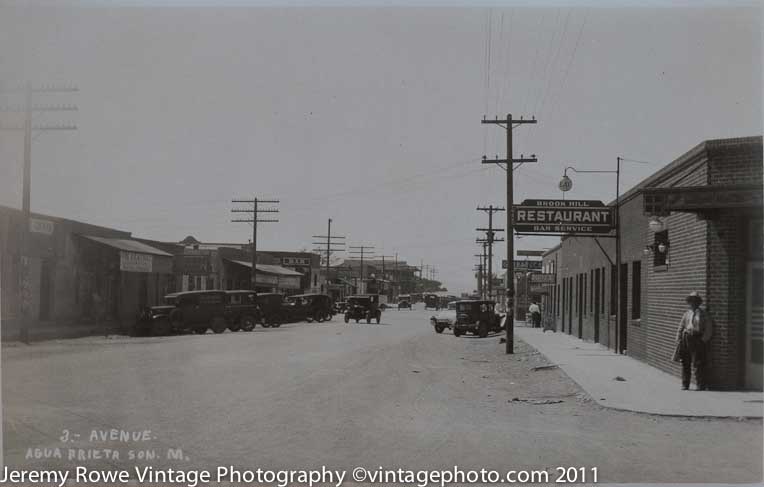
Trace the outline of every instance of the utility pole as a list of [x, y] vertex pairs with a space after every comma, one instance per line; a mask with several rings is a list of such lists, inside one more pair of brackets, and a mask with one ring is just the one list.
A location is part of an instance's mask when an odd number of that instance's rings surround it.
[[244, 203], [253, 204], [253, 209], [232, 209], [231, 212], [236, 213], [248, 213], [252, 215], [252, 219], [233, 219], [232, 222], [240, 222], [251, 223], [253, 228], [252, 242], [251, 273], [251, 289], [256, 292], [256, 277], [257, 271], [256, 267], [257, 257], [257, 223], [277, 222], [280, 220], [274, 219], [259, 219], [258, 216], [261, 213], [279, 213], [278, 209], [271, 208], [263, 209], [258, 208], [259, 203], [272, 204], [278, 204], [280, 200], [267, 200], [255, 198], [251, 200], [241, 199], [234, 199], [231, 203]]
[[[363, 284], [364, 278], [364, 256], [368, 253], [369, 249], [373, 251], [374, 246], [366, 246], [362, 245], [360, 246], [350, 246], [349, 249], [357, 249], [350, 251], [351, 255], [360, 255], [360, 287], [366, 290]], [[358, 292], [362, 295], [363, 293]]]
[[[9, 112], [24, 113], [24, 120], [23, 125], [10, 125], [0, 124], [0, 130], [23, 132], [24, 136], [23, 163], [22, 211], [24, 218], [24, 228], [21, 233], [20, 272], [19, 288], [22, 289], [22, 296], [27, 296], [25, 290], [29, 281], [29, 267], [28, 256], [24, 256], [24, 252], [29, 252], [31, 248], [30, 228], [31, 224], [31, 154], [34, 131], [40, 133], [50, 131], [69, 131], [78, 129], [74, 124], [33, 124], [34, 115], [51, 112], [75, 111], [79, 109], [74, 105], [35, 105], [35, 96], [39, 94], [70, 93], [77, 92], [78, 88], [71, 86], [50, 86], [34, 87], [28, 81], [23, 87], [19, 87], [7, 89], [0, 87], [0, 94], [11, 93], [23, 93], [24, 99], [23, 106], [6, 106], [0, 107], [0, 111]], [[29, 323], [31, 318], [29, 314], [28, 303], [22, 301], [20, 334], [19, 338], [24, 343], [29, 343]]]
[[476, 265], [474, 270], [477, 272], [477, 287], [478, 295], [482, 300], [483, 296], [483, 257], [482, 253], [480, 254], [474, 254], [474, 256], [480, 259], [478, 264]]
[[[376, 256], [377, 259], [381, 258], [382, 262], [382, 273], [381, 277], [382, 281], [386, 281], [386, 263], [385, 259], [391, 259], [395, 257], [391, 256], [387, 256], [383, 255], [381, 256]], [[382, 284], [384, 287], [384, 282]], [[387, 295], [387, 293], [384, 294]]]
[[[326, 269], [325, 284], [326, 294], [328, 294], [330, 279], [330, 261], [331, 253], [335, 251], [344, 251], [345, 241], [344, 243], [345, 236], [331, 236], [331, 227], [332, 219], [328, 219], [327, 236], [313, 236], [313, 238], [324, 239], [324, 242], [313, 242], [314, 245], [325, 245], [326, 257]], [[342, 248], [332, 248], [333, 243], [334, 244], [342, 246]], [[325, 249], [314, 249], [314, 251], [320, 252]], [[333, 242], [333, 240], [342, 240], [342, 242]]]
[[[514, 354], [514, 343], [513, 339], [514, 327], [514, 295], [515, 291], [513, 278], [514, 272], [514, 231], [512, 219], [513, 197], [513, 171], [525, 163], [534, 163], [538, 161], [534, 155], [526, 159], [522, 154], [518, 160], [513, 157], [513, 148], [512, 131], [515, 127], [525, 124], [537, 124], [535, 117], [531, 119], [513, 119], [512, 115], [508, 114], [506, 120], [495, 119], [491, 120], [483, 119], [481, 123], [498, 125], [506, 129], [507, 151], [506, 159], [497, 159], [489, 160], [483, 157], [482, 164], [497, 164], [506, 171], [506, 197], [507, 219], [506, 229], [508, 237], [507, 242], [507, 293], [508, 310], [506, 322], [506, 354]], [[516, 162], [519, 166], [513, 166]]]
[[496, 207], [490, 205], [487, 207], [477, 207], [477, 211], [484, 211], [488, 213], [489, 219], [489, 224], [488, 228], [478, 228], [477, 231], [485, 231], [488, 244], [488, 270], [487, 268], [488, 276], [488, 298], [492, 300], [493, 296], [492, 288], [493, 286], [493, 274], [492, 270], [493, 254], [493, 242], [503, 241], [503, 239], [495, 239], [494, 232], [503, 232], [505, 229], [493, 228], [493, 213], [506, 210], [504, 208]]

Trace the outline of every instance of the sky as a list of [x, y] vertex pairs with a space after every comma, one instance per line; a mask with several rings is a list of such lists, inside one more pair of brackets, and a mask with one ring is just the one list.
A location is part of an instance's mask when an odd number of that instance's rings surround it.
[[[687, 8], [661, 1], [646, 9], [601, 2], [558, 2], [539, 8], [498, 1], [484, 7], [383, 6], [367, 0], [364, 7], [265, 7], [242, 0], [218, 7], [202, 1], [91, 1], [50, 3], [0, 2], [0, 80], [7, 87], [21, 84], [77, 86], [78, 92], [40, 95], [39, 104], [76, 104], [77, 112], [37, 113], [35, 124], [76, 123], [77, 130], [38, 132], [32, 146], [31, 210], [128, 231], [141, 238], [178, 242], [189, 234], [202, 241], [247, 242], [253, 230], [247, 223], [232, 223], [232, 199], [279, 199], [277, 222], [258, 226], [259, 250], [312, 250], [313, 235], [325, 235], [328, 217], [333, 219], [332, 234], [345, 236], [348, 245], [372, 245], [376, 254], [434, 266], [438, 277], [452, 292], [473, 291], [477, 228], [487, 226], [487, 215], [475, 208], [486, 205], [506, 206], [505, 173], [497, 166], [480, 164], [482, 155], [506, 157], [505, 134], [499, 127], [481, 124], [482, 117], [535, 117], [539, 123], [514, 129], [515, 156], [537, 154], [538, 161], [515, 170], [515, 200], [562, 197], [557, 184], [565, 167], [613, 170], [618, 156], [649, 163], [624, 163], [621, 181], [623, 192], [705, 139], [762, 135], [762, 17], [760, 8], [724, 7]], [[0, 204], [21, 207], [23, 140], [21, 132], [0, 131]], [[613, 176], [573, 174], [574, 186], [567, 199], [613, 200], [616, 188]], [[517, 249], [543, 249], [556, 245], [555, 237], [524, 237], [515, 240]], [[0, 107], [20, 104], [17, 94], [0, 94]], [[0, 111], [0, 125], [18, 123], [18, 114]], [[507, 254], [504, 243], [495, 245], [494, 269]], [[506, 227], [506, 213], [498, 213], [500, 228]]]

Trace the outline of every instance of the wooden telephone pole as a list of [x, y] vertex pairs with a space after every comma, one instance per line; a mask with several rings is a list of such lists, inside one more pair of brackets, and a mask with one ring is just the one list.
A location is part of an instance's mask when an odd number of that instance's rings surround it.
[[477, 228], [478, 231], [486, 231], [486, 240], [488, 244], [488, 260], [487, 264], [488, 282], [488, 288], [487, 293], [488, 299], [493, 299], [493, 273], [492, 269], [493, 257], [493, 246], [494, 242], [501, 242], [505, 240], [495, 238], [495, 232], [503, 232], [504, 229], [493, 227], [493, 213], [506, 210], [503, 208], [491, 206], [485, 207], [478, 207], [477, 211], [487, 211], [489, 218], [489, 224], [488, 228]]
[[251, 275], [251, 289], [256, 292], [256, 277], [257, 271], [256, 267], [257, 257], [257, 223], [276, 222], [280, 220], [274, 219], [259, 219], [258, 216], [261, 213], [276, 213], [280, 211], [274, 208], [262, 209], [259, 208], [259, 203], [274, 204], [278, 204], [280, 200], [267, 200], [255, 198], [251, 200], [241, 199], [234, 199], [231, 203], [246, 203], [253, 204], [253, 209], [232, 209], [232, 213], [248, 213], [252, 215], [252, 219], [233, 219], [232, 222], [238, 222], [251, 223], [253, 228], [252, 242]]
[[[529, 159], [522, 156], [518, 159], [513, 158], [513, 147], [512, 130], [520, 125], [537, 123], [536, 119], [513, 119], [512, 115], [508, 114], [505, 120], [498, 119], [488, 120], [484, 118], [481, 123], [498, 125], [506, 129], [507, 151], [506, 159], [494, 159], [490, 160], [483, 157], [482, 164], [497, 164], [507, 172], [506, 177], [507, 241], [507, 280], [506, 287], [508, 310], [506, 322], [506, 354], [514, 353], [513, 335], [514, 331], [514, 297], [515, 293], [513, 276], [514, 272], [514, 232], [512, 218], [513, 196], [513, 172], [516, 168], [525, 163], [534, 163], [538, 160], [532, 155]], [[518, 166], [513, 165], [518, 162]]]
[[[322, 242], [313, 242], [314, 245], [326, 246], [324, 250], [323, 248], [314, 249], [314, 251], [319, 252], [326, 251], [326, 274], [325, 279], [326, 293], [328, 294], [330, 279], [330, 261], [331, 253], [337, 251], [344, 251], [345, 241], [344, 243], [345, 236], [331, 236], [331, 227], [332, 219], [328, 219], [327, 236], [313, 236], [313, 238], [324, 239]], [[341, 248], [333, 248], [332, 245], [338, 245], [343, 247]], [[332, 240], [343, 240], [340, 242], [335, 242]]]

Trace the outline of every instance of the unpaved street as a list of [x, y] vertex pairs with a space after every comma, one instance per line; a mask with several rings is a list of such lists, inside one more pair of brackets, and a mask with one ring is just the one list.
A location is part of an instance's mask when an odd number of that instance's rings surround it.
[[[558, 369], [530, 371], [545, 360], [523, 343], [517, 343], [515, 356], [504, 355], [497, 336], [484, 339], [436, 335], [428, 323], [429, 311], [385, 311], [381, 325], [345, 324], [337, 317], [331, 323], [286, 325], [278, 329], [256, 328], [255, 332], [179, 336], [160, 338], [99, 337], [2, 348], [2, 371], [6, 465], [16, 466], [131, 466], [139, 462], [128, 457], [144, 450], [159, 452], [149, 464], [204, 468], [231, 465], [247, 468], [378, 468], [440, 469], [457, 465], [466, 469], [548, 468], [557, 466], [598, 467], [600, 482], [753, 482], [761, 479], [762, 421], [712, 420], [657, 417], [603, 409], [592, 402]], [[114, 447], [121, 457], [67, 461], [70, 448], [78, 455]], [[111, 428], [135, 433], [150, 430], [148, 438], [102, 438]], [[38, 448], [37, 454], [51, 456], [57, 447], [64, 458], [26, 459], [28, 448]], [[182, 449], [185, 460], [167, 460], [167, 450]], [[701, 445], [703, 461], [699, 461], [691, 445]]]

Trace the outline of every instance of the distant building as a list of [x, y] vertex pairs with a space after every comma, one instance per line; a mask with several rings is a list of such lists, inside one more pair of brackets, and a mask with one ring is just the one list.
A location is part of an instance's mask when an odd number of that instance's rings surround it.
[[[223, 243], [204, 243], [190, 236], [180, 242], [184, 249], [178, 256], [177, 275], [182, 290], [230, 289], [251, 289], [251, 244]], [[319, 268], [320, 258], [318, 254], [303, 252], [275, 251], [258, 251], [257, 256], [256, 291], [261, 292], [277, 292], [289, 295], [302, 293], [319, 292]]]

